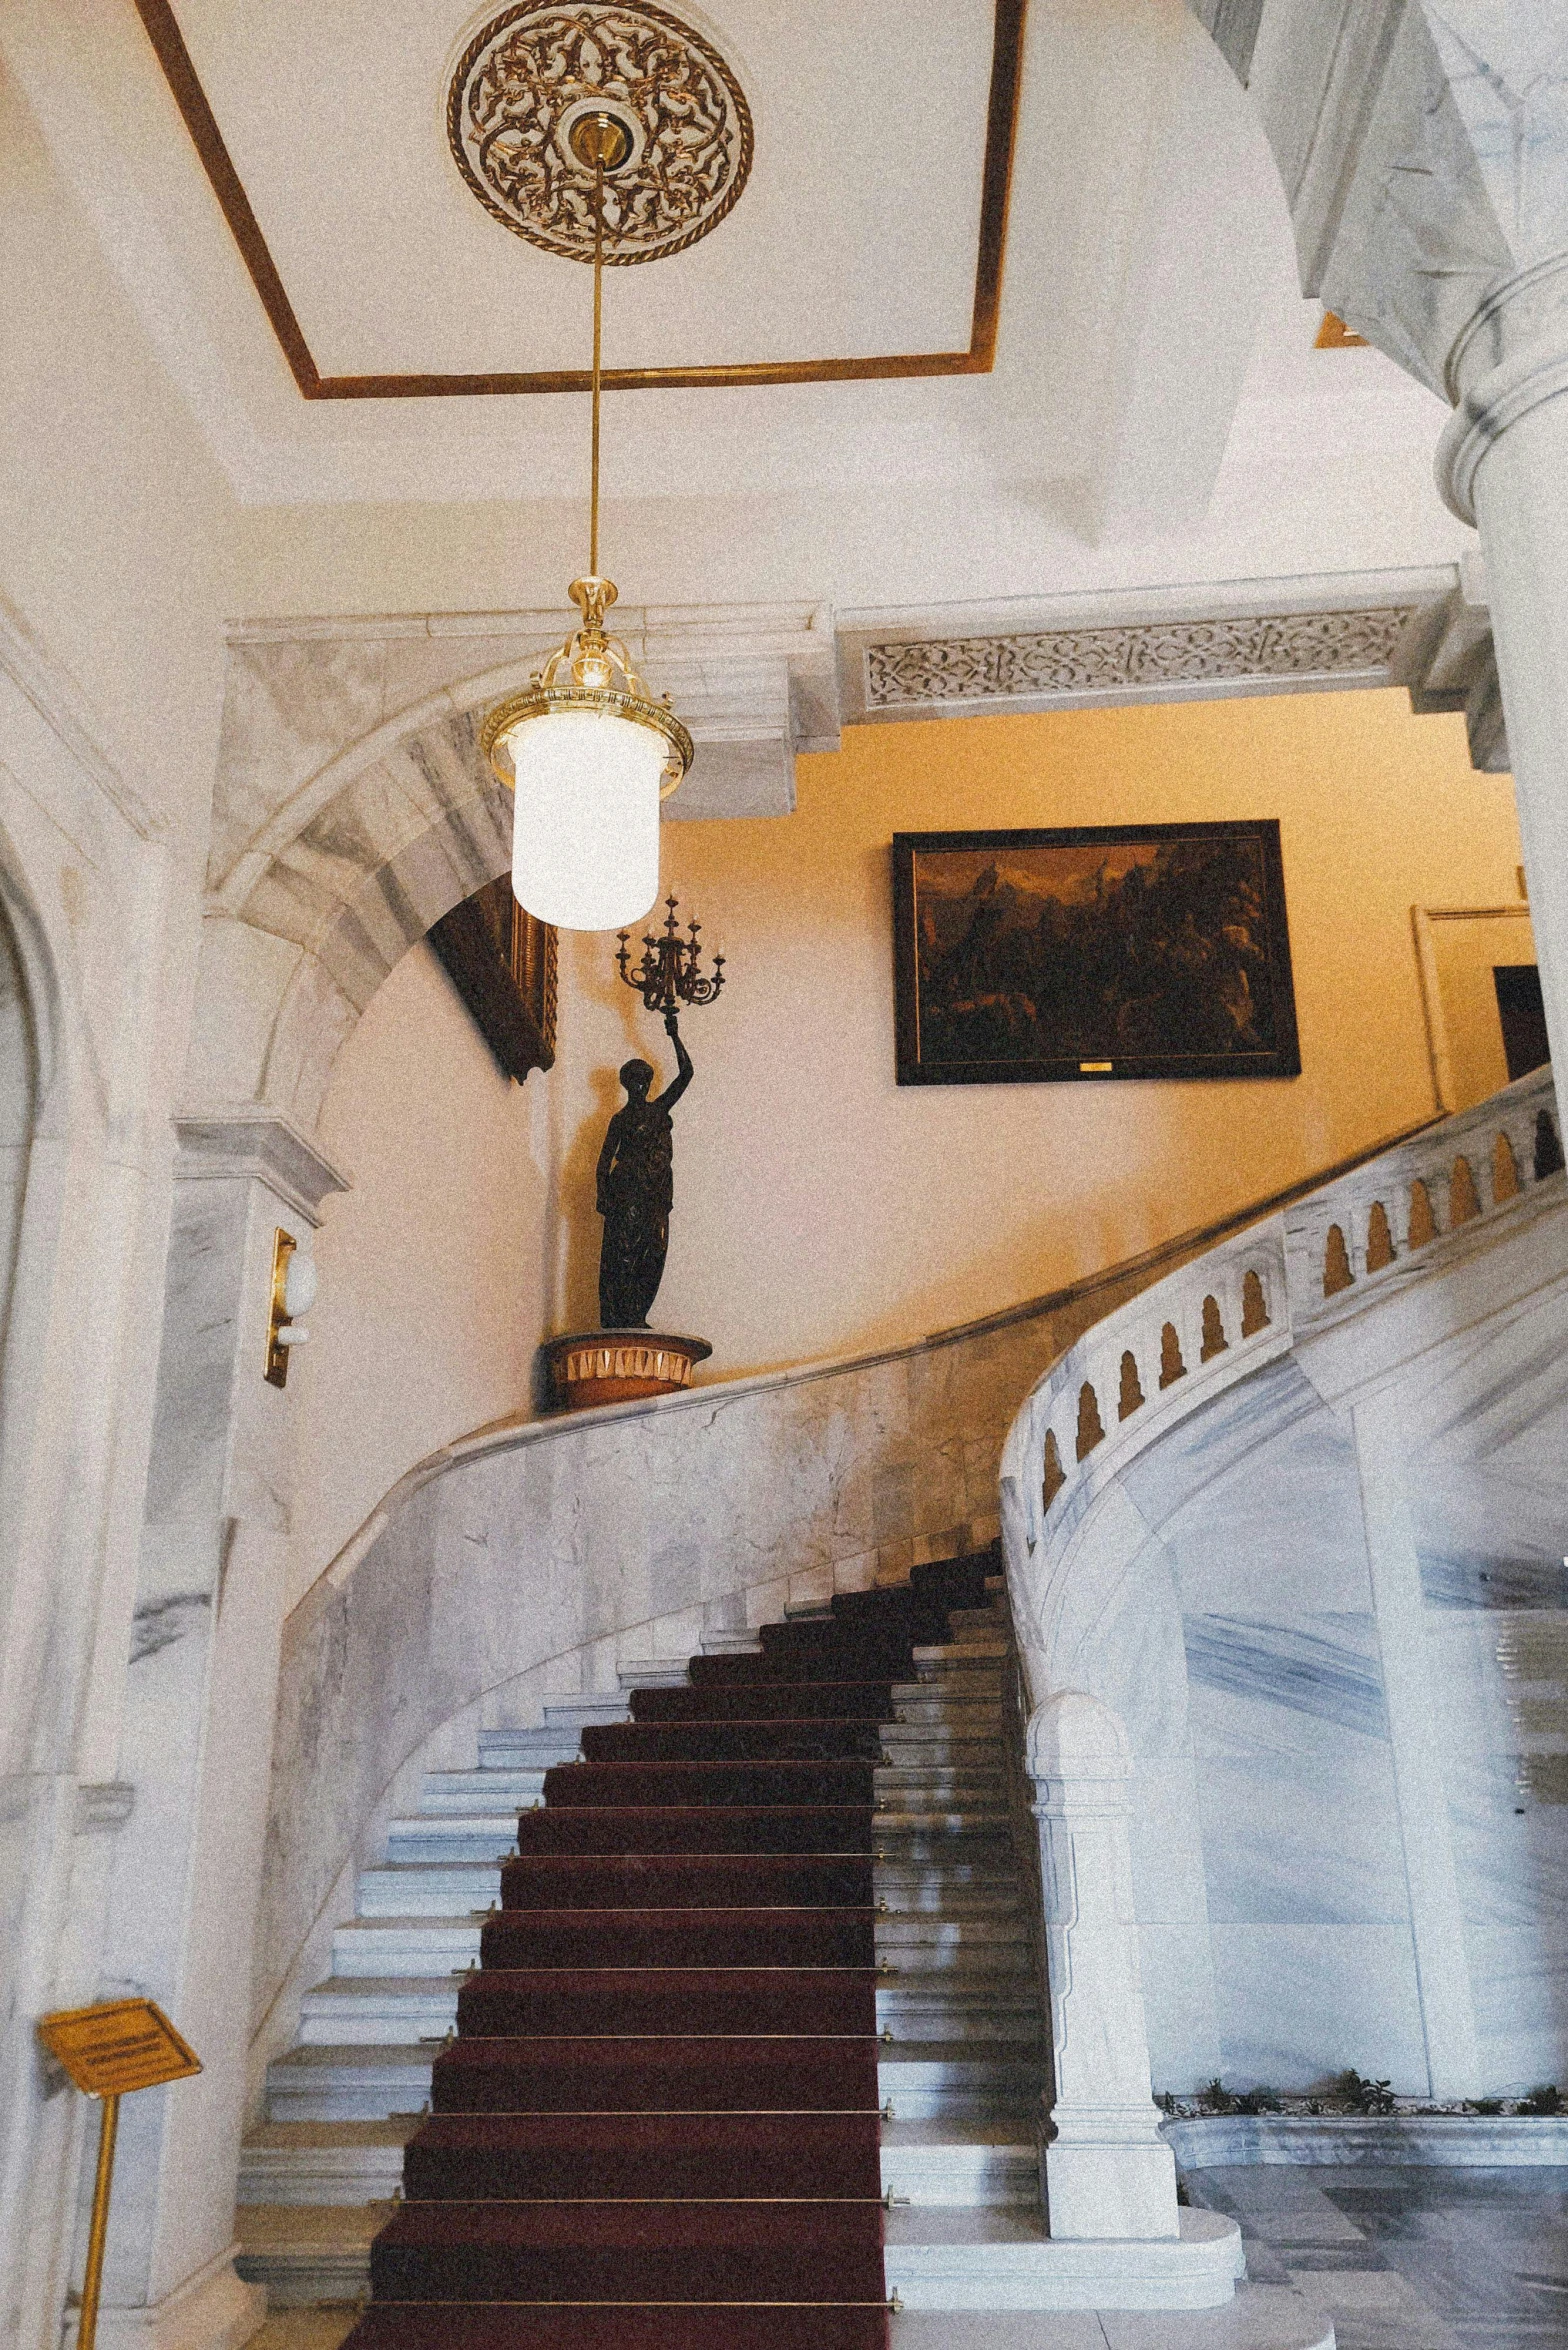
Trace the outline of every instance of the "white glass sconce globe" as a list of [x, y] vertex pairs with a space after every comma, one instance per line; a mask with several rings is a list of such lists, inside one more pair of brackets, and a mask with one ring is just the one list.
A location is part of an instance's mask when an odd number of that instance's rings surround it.
[[565, 709], [522, 718], [500, 740], [509, 755], [514, 778], [513, 890], [523, 908], [543, 922], [575, 930], [615, 930], [637, 922], [650, 910], [659, 891], [659, 809], [670, 745], [663, 733], [638, 720], [593, 710]]

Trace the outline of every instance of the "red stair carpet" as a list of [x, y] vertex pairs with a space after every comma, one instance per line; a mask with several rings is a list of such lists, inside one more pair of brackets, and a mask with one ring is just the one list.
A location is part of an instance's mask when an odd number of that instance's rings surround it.
[[524, 1814], [475, 1970], [460, 1992], [457, 2036], [434, 2062], [431, 2114], [407, 2146], [403, 2203], [371, 2248], [372, 2299], [345, 2350], [887, 2350], [880, 2187], [872, 1863], [873, 1775], [895, 1683], [913, 1678], [912, 1646], [945, 1640], [949, 1609], [982, 1605], [991, 1554], [916, 1569], [910, 1586], [835, 1598], [832, 1616], [764, 1627], [761, 1654], [692, 1658], [688, 1686], [634, 1691], [630, 1724], [585, 1729], [582, 1761], [547, 1772], [544, 1808]]

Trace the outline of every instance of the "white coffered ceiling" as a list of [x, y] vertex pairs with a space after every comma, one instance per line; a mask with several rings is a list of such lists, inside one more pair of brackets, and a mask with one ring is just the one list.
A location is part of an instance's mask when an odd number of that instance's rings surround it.
[[[736, 209], [706, 240], [657, 265], [614, 274], [607, 363], [675, 368], [964, 350], [970, 340], [991, 65], [992, 0], [722, 0], [692, 16], [720, 49], [747, 95], [756, 126], [756, 163]], [[475, 14], [460, 0], [172, 0], [172, 12], [278, 273], [322, 376], [475, 374], [582, 368], [587, 354], [588, 272], [533, 247], [484, 212], [449, 156], [444, 115], [449, 77], [469, 34], [498, 8]]]
[[[1070, 553], [1111, 541], [1170, 548], [1138, 576], [1235, 575], [1252, 499], [1270, 528], [1303, 483], [1360, 464], [1345, 529], [1376, 563], [1444, 560], [1453, 538], [1426, 486], [1438, 405], [1374, 352], [1313, 353], [1318, 313], [1297, 291], [1282, 191], [1245, 96], [1178, 0], [1028, 0], [995, 356], [980, 372], [620, 391], [607, 406], [606, 492], [626, 510], [661, 501], [659, 578], [669, 577], [670, 517], [730, 498], [821, 555], [792, 591], [859, 603], [939, 592], [945, 565], [968, 593], [1042, 593], [1111, 573]], [[164, 364], [247, 506], [559, 507], [584, 490], [586, 404], [578, 394], [503, 391], [453, 397], [305, 397], [256, 284], [258, 242], [319, 378], [488, 377], [581, 369], [588, 353], [589, 271], [539, 250], [488, 216], [449, 155], [443, 109], [452, 65], [480, 16], [456, 0], [9, 0], [0, 9], [0, 59], [22, 85], [73, 200], [83, 207]], [[973, 333], [997, 6], [984, 0], [664, 0], [722, 51], [747, 95], [757, 134], [752, 178], [729, 217], [685, 254], [608, 276], [606, 354], [611, 368], [755, 367], [967, 354]], [[159, 10], [174, 26], [234, 177], [225, 203], [148, 34]], [[976, 502], [964, 545], [914, 545], [908, 518], [958, 495]], [[762, 541], [752, 563], [723, 557], [737, 594], [781, 592]], [[1389, 532], [1368, 532], [1363, 484], [1370, 463], [1391, 481]], [[878, 532], [867, 497], [898, 494], [907, 520]], [[724, 525], [713, 521], [697, 572], [717, 582]], [[255, 223], [251, 250], [236, 233], [236, 188]], [[1265, 568], [1298, 562], [1275, 527]], [[1211, 512], [1226, 541], [1193, 551]], [[1006, 523], [1012, 570], [992, 556]]]

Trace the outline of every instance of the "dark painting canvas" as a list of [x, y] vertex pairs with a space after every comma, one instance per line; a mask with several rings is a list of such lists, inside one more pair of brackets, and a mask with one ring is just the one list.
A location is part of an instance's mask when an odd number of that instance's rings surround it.
[[893, 840], [899, 1081], [905, 1084], [1130, 1077], [1290, 1076], [1299, 1070], [1278, 824], [1271, 821], [898, 836]]

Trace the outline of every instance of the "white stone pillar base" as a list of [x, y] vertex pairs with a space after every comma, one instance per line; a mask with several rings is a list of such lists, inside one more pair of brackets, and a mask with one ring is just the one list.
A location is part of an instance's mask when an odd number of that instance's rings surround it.
[[1179, 2231], [1174, 2156], [1163, 2143], [1139, 2147], [1122, 2141], [1103, 2144], [1064, 2143], [1060, 2138], [1042, 2149], [1042, 2189], [1050, 2238], [1083, 2241], [1113, 2238], [1152, 2240], [1175, 2239]]
[[157, 2304], [101, 2306], [97, 2326], [98, 2350], [238, 2350], [256, 2334], [267, 2317], [266, 2288], [241, 2281], [233, 2266], [236, 2244]]

